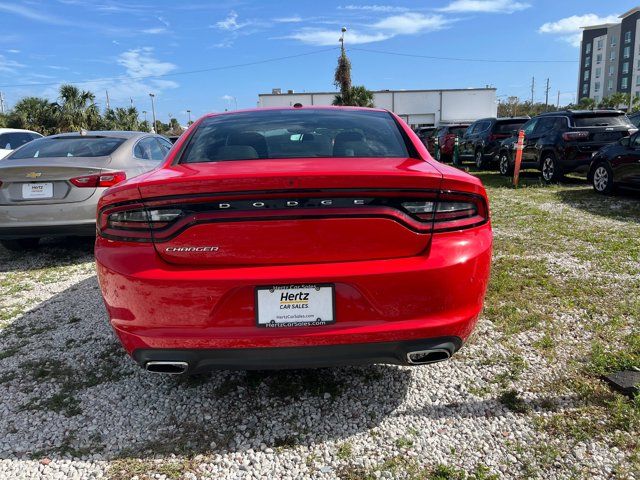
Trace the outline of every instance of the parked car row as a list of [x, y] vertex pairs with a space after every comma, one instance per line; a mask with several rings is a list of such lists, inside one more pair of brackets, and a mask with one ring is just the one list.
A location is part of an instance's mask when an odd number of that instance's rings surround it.
[[[617, 110], [565, 110], [545, 113], [535, 117], [487, 118], [477, 120], [460, 133], [460, 125], [443, 126], [424, 136], [423, 141], [429, 150], [438, 160], [446, 161], [450, 158], [455, 135], [459, 137], [459, 154], [461, 159], [472, 158], [477, 168], [497, 167], [501, 174], [511, 177], [513, 173], [518, 130], [525, 132], [521, 168], [535, 168], [540, 170], [542, 178], [547, 182], [558, 182], [565, 174], [574, 172], [585, 173], [596, 191], [603, 193], [612, 192], [616, 185], [640, 188], [640, 138], [637, 126], [640, 122], [640, 113], [627, 118], [624, 112]], [[434, 150], [435, 138], [439, 139], [442, 146], [440, 155]]]
[[97, 202], [102, 192], [111, 186], [156, 167], [165, 157], [172, 145], [167, 139], [159, 135], [141, 132], [109, 131], [67, 133], [46, 137], [36, 134], [37, 138], [19, 147], [0, 161], [0, 243], [8, 249], [17, 250], [36, 247], [42, 236], [95, 235], [95, 217]]
[[20, 129], [0, 128], [0, 159], [4, 158], [17, 148], [35, 139], [43, 137], [42, 135], [36, 132]]

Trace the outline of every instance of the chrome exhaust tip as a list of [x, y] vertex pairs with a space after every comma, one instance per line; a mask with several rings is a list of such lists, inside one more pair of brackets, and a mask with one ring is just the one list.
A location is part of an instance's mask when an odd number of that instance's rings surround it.
[[429, 350], [424, 350], [414, 351], [407, 353], [407, 363], [415, 365], [420, 365], [434, 363], [443, 361], [449, 359], [451, 356], [451, 352], [446, 349], [431, 349]]
[[172, 375], [179, 375], [185, 373], [188, 369], [189, 365], [187, 362], [171, 361], [150, 361], [145, 364], [146, 370], [153, 373], [158, 373]]

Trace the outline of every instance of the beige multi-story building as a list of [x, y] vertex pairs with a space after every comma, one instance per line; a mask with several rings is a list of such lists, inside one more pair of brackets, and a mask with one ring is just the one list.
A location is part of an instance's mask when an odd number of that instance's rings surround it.
[[580, 67], [578, 86], [578, 98], [592, 98], [597, 102], [617, 92], [628, 93], [634, 96], [640, 96], [640, 7], [636, 7], [620, 16], [621, 22], [583, 27], [583, 35], [581, 44]]

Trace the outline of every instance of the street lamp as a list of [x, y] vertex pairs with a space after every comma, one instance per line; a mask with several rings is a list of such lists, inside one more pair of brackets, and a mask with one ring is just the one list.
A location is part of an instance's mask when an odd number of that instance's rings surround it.
[[186, 110], [188, 118], [187, 126], [190, 126], [191, 124], [191, 110], [187, 109], [189, 110]]
[[152, 133], [156, 133], [155, 128], [156, 130], [156, 120], [155, 109], [154, 100], [155, 94], [151, 93], [149, 93], [150, 99], [151, 97], [152, 115], [153, 124], [152, 129]]

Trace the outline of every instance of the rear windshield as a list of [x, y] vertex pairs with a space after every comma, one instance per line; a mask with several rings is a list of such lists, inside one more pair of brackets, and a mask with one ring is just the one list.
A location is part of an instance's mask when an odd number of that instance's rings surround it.
[[398, 127], [392, 117], [386, 112], [373, 111], [311, 110], [270, 110], [234, 113], [206, 118], [198, 128], [191, 139], [179, 163], [192, 163], [237, 160], [299, 158], [330, 157], [409, 157], [407, 147]]
[[624, 126], [631, 126], [629, 119], [624, 115], [591, 115], [587, 116], [574, 116], [573, 121], [575, 127], [597, 127], [601, 126], [605, 127]]
[[11, 154], [8, 159], [19, 159], [53, 157], [97, 157], [110, 155], [126, 140], [121, 138], [105, 137], [65, 137], [43, 138], [35, 140], [25, 145]]
[[452, 127], [450, 128], [449, 128], [447, 133], [449, 134], [461, 136], [465, 133], [468, 127]]
[[515, 121], [507, 123], [497, 123], [494, 130], [495, 134], [511, 134], [514, 130], [518, 130], [527, 120], [520, 121]]

